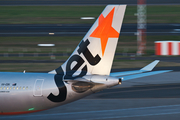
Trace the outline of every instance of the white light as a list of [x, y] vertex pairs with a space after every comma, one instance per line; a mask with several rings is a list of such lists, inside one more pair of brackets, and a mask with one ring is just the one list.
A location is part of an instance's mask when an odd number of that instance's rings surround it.
[[54, 35], [54, 33], [49, 33], [49, 35]]
[[81, 17], [81, 19], [95, 19], [95, 17]]
[[38, 44], [38, 46], [44, 46], [48, 47], [51, 46], [55, 46], [55, 44]]

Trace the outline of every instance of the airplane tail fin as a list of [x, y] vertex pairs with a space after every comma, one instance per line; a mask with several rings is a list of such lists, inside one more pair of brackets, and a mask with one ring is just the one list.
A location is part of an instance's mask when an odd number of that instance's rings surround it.
[[74, 51], [65, 63], [61, 66], [55, 70], [48, 73], [60, 74], [64, 73], [65, 74], [65, 78], [74, 78], [90, 74], [109, 75], [112, 65], [117, 44], [124, 15], [126, 7], [126, 5], [107, 5], [103, 11], [95, 22], [87, 33]]

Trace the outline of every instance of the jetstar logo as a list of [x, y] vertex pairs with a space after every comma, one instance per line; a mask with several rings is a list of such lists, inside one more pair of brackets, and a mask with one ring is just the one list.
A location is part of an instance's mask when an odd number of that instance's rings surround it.
[[109, 14], [104, 18], [103, 14], [100, 15], [99, 19], [98, 23], [99, 21], [99, 25], [98, 26], [93, 32], [90, 36], [91, 37], [93, 37], [100, 38], [101, 42], [102, 54], [103, 57], [105, 51], [108, 40], [108, 38], [117, 38], [119, 37], [119, 33], [112, 27], [112, 22], [115, 8], [113, 8]]
[[[73, 79], [84, 76], [87, 74], [87, 65], [84, 66], [81, 71], [79, 75], [75, 76], [72, 75], [83, 65], [85, 61], [83, 59], [80, 55], [81, 54], [83, 54], [85, 58], [86, 58], [90, 65], [94, 66], [95, 65], [99, 63], [101, 59], [99, 55], [96, 55], [94, 58], [93, 56], [87, 47], [90, 43], [88, 39], [84, 42], [83, 39], [79, 46], [79, 49], [76, 51], [80, 54], [78, 55], [74, 54], [76, 55], [71, 56], [67, 62], [66, 66], [66, 70], [65, 74], [61, 66], [57, 69], [56, 70], [57, 73], [54, 78], [56, 85], [59, 91], [59, 94], [56, 96], [51, 93], [49, 95], [47, 98], [53, 102], [63, 102], [66, 98], [67, 93], [67, 89], [64, 84], [63, 79], [63, 75], [64, 77], [64, 79]], [[70, 66], [74, 63], [72, 62], [74, 62], [78, 63], [73, 67]]]
[[[57, 68], [56, 70], [57, 74], [55, 76], [55, 82], [59, 90], [59, 95], [56, 96], [51, 93], [48, 97], [48, 99], [54, 102], [61, 102], [65, 100], [66, 99], [67, 91], [67, 90], [63, 82], [63, 76], [65, 80], [66, 79], [73, 79], [84, 76], [87, 74], [88, 69], [86, 64], [83, 66], [82, 66], [85, 62], [86, 61], [82, 58], [85, 58], [87, 61], [91, 66], [96, 66], [101, 60], [101, 58], [97, 53], [94, 58], [91, 52], [88, 48], [88, 46], [90, 43], [91, 42], [87, 39], [84, 41], [83, 39], [81, 42], [77, 51], [78, 54], [73, 54], [66, 63], [65, 72], [63, 71], [62, 67]], [[115, 7], [109, 12], [109, 14], [105, 17], [101, 14], [98, 21], [98, 27], [94, 30], [90, 36], [91, 37], [100, 38], [101, 42], [102, 56], [104, 56], [105, 51], [108, 40], [108, 38], [117, 38], [119, 37], [119, 33], [112, 27], [112, 24]], [[74, 73], [78, 71], [78, 69], [80, 72], [78, 75], [74, 76]], [[82, 54], [85, 57], [83, 57], [79, 56]], [[76, 63], [75, 65], [73, 64]], [[81, 70], [79, 70], [80, 69], [81, 67]]]

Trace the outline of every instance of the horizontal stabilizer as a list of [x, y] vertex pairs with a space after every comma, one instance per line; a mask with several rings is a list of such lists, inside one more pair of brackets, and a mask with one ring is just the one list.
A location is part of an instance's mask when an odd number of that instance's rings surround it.
[[143, 71], [152, 71], [152, 70], [159, 62], [159, 60], [155, 60], [155, 61], [149, 64], [141, 69]]
[[129, 75], [141, 73], [145, 72], [150, 71], [158, 64], [159, 60], [156, 60], [146, 66], [139, 70], [130, 71], [120, 72], [115, 72], [110, 74], [110, 76], [117, 77], [124, 76], [125, 75]]
[[138, 70], [133, 70], [135, 71], [130, 71], [118, 72], [110, 73], [110, 76], [114, 77], [128, 75], [133, 74], [142, 73], [144, 71]]
[[161, 71], [156, 71], [144, 73], [137, 74], [133, 75], [123, 76], [123, 77], [122, 81], [126, 81], [127, 80], [139, 78], [149, 76], [158, 74], [172, 71], [173, 70], [163, 70]]

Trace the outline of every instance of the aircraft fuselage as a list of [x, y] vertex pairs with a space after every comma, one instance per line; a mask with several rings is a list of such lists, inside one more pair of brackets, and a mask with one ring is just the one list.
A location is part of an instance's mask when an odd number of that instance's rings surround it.
[[0, 89], [0, 102], [1, 100], [0, 107], [0, 114], [11, 114], [21, 112], [27, 112], [44, 110], [57, 106], [73, 101], [88, 94], [93, 93], [90, 91], [86, 91], [86, 93], [83, 93], [84, 95], [81, 94], [80, 96], [75, 92], [71, 89], [71, 85], [66, 83], [62, 81], [59, 83], [63, 83], [62, 84], [58, 86], [62, 88], [66, 86], [68, 90], [69, 91], [63, 95], [60, 102], [54, 102], [47, 98], [51, 93], [52, 95], [57, 96], [63, 94], [62, 92], [67, 92], [65, 91], [60, 91], [60, 94], [59, 92], [56, 84], [54, 80], [55, 75], [51, 74], [43, 73], [13, 73], [9, 72], [9, 73], [2, 72], [1, 74], [0, 72], [0, 80], [1, 84]]
[[[44, 110], [61, 105], [71, 102], [84, 97], [88, 95], [106, 88], [111, 86], [118, 85], [119, 81], [120, 80], [112, 77], [104, 76], [99, 76], [97, 75], [91, 76], [91, 81], [90, 78], [88, 83], [83, 81], [82, 78], [78, 79], [78, 77], [74, 83], [73, 80], [66, 80], [62, 79], [63, 77], [64, 76], [45, 73], [31, 73], [1, 72], [0, 75], [0, 102], [0, 114], [3, 115], [16, 114], [29, 113]], [[103, 84], [99, 83], [100, 84], [94, 84], [94, 81], [99, 80], [100, 80], [102, 79]], [[89, 77], [90, 76], [86, 76], [83, 78], [87, 78], [86, 82]]]

